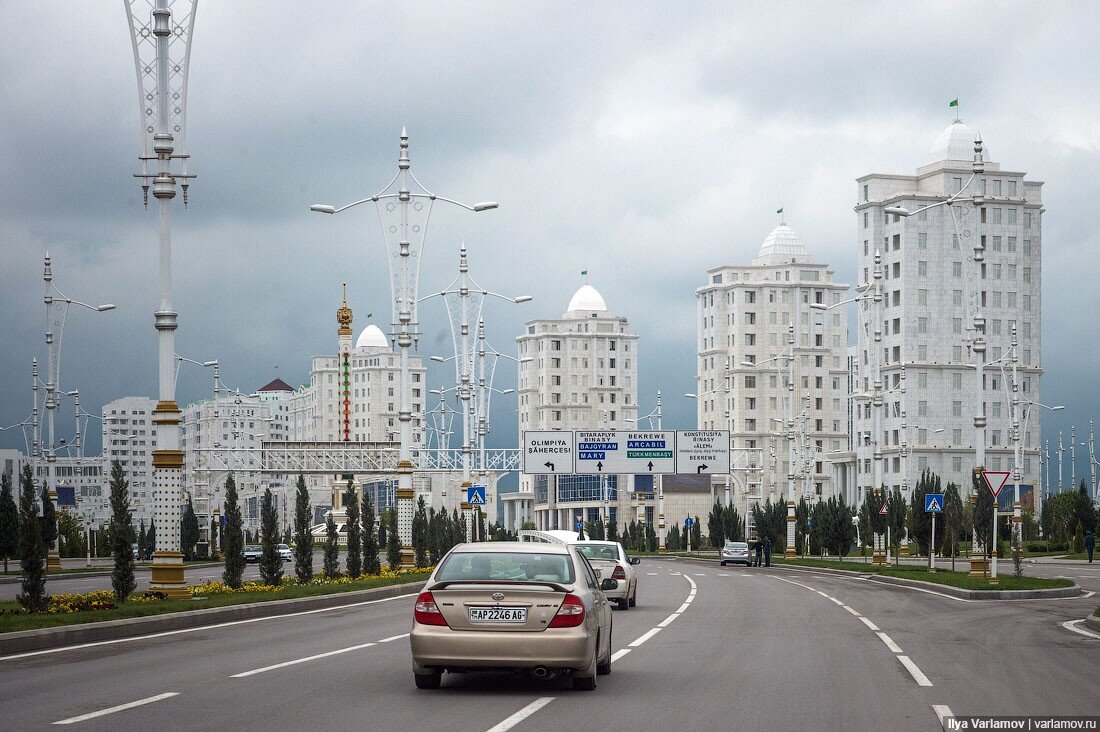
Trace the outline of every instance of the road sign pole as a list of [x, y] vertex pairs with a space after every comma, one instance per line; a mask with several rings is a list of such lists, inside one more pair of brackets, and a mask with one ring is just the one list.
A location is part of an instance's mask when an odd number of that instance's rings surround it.
[[998, 525], [999, 499], [995, 494], [994, 498], [993, 515], [992, 548], [991, 555], [991, 573], [989, 583], [994, 586], [999, 583], [997, 575], [998, 567]]
[[935, 518], [936, 514], [932, 512], [931, 521], [931, 540], [929, 548], [929, 572], [933, 574], [936, 570], [935, 563]]

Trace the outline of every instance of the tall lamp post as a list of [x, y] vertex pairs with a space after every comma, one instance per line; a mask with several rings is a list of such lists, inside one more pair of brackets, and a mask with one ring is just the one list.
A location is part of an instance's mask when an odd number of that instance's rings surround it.
[[483, 202], [469, 205], [434, 194], [423, 186], [411, 171], [408, 135], [404, 127], [401, 132], [398, 171], [384, 188], [373, 196], [355, 201], [338, 208], [328, 204], [313, 204], [309, 210], [320, 213], [335, 214], [367, 202], [375, 204], [388, 254], [392, 305], [391, 337], [400, 350], [400, 440], [397, 499], [398, 507], [398, 528], [402, 541], [403, 563], [412, 563], [411, 533], [414, 513], [412, 479], [412, 418], [409, 352], [419, 338], [417, 309], [420, 267], [430, 215], [436, 200], [450, 203], [475, 213], [498, 208], [496, 202]]
[[[178, 325], [172, 297], [170, 204], [176, 195], [177, 178], [181, 182], [185, 207], [191, 174], [187, 173], [186, 112], [190, 48], [198, 0], [155, 0], [150, 16], [143, 15], [148, 3], [141, 0], [126, 0], [125, 5], [129, 24], [137, 78], [142, 147], [142, 171], [134, 176], [142, 180], [143, 196], [147, 206], [150, 184], [158, 204], [160, 305], [154, 314], [158, 341], [158, 403], [152, 414], [157, 447], [152, 453], [154, 514], [160, 525], [152, 567], [150, 589], [176, 599], [189, 596], [184, 577], [183, 555], [180, 548], [181, 481], [184, 459], [180, 444], [181, 411], [175, 400], [175, 381], [173, 369], [174, 333]], [[173, 161], [179, 161], [181, 170], [173, 170]]]
[[[55, 468], [57, 443], [55, 432], [55, 418], [62, 396], [73, 396], [76, 392], [60, 392], [60, 370], [64, 330], [70, 305], [76, 305], [95, 312], [103, 312], [115, 309], [113, 303], [95, 306], [66, 297], [54, 284], [50, 254], [44, 256], [43, 279], [45, 283], [44, 302], [46, 306], [47, 322], [45, 333], [45, 340], [47, 347], [47, 365], [44, 406], [46, 414], [46, 425], [47, 433], [44, 441], [39, 433], [41, 426], [37, 421], [37, 391], [39, 383], [35, 375], [35, 438], [36, 448], [31, 459], [35, 461], [42, 455], [44, 445], [45, 471], [45, 482], [51, 500], [56, 504], [57, 497]], [[47, 572], [56, 573], [61, 571], [58, 541], [56, 538], [54, 544], [48, 548], [47, 563]], [[79, 402], [77, 402], [77, 413], [79, 416]], [[37, 478], [37, 464], [34, 473]]]

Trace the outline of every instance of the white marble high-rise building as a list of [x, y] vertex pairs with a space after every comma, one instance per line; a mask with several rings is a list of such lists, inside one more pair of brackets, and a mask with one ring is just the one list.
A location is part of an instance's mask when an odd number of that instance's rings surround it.
[[[888, 488], [912, 486], [925, 467], [969, 491], [979, 435], [974, 416], [984, 414], [985, 467], [990, 470], [1012, 470], [1012, 457], [1008, 352], [1015, 327], [1021, 400], [1041, 401], [1041, 322], [1042, 182], [1028, 179], [1026, 173], [992, 161], [988, 147], [983, 150], [984, 169], [961, 195], [968, 199], [905, 217], [884, 211], [889, 206], [913, 211], [944, 200], [963, 189], [974, 170], [976, 131], [956, 120], [935, 139], [922, 166], [913, 174], [869, 174], [857, 179], [856, 229], [859, 286], [874, 282], [876, 252], [881, 258], [882, 309], [863, 309], [870, 327], [862, 328], [856, 355], [854, 472], [849, 497], [858, 501], [873, 484], [876, 446], [881, 455], [882, 481]], [[1035, 484], [1038, 479], [1041, 409], [1034, 408], [1023, 435], [1022, 483]], [[982, 356], [972, 348], [975, 318], [984, 318], [986, 345], [982, 389], [977, 389], [974, 366]], [[870, 399], [877, 355], [886, 393], [876, 436]], [[880, 317], [881, 350], [873, 351], [873, 326]], [[981, 247], [982, 262], [975, 262], [975, 247]], [[969, 199], [981, 195], [980, 206]]]
[[[707, 283], [697, 289], [697, 421], [699, 429], [729, 429], [732, 449], [759, 449], [758, 470], [735, 470], [730, 499], [743, 512], [754, 502], [768, 498], [785, 501], [792, 481], [795, 501], [804, 494], [807, 500], [830, 495], [833, 489], [824, 454], [847, 446], [846, 379], [847, 323], [841, 308], [822, 312], [810, 306], [840, 303], [850, 286], [839, 282], [831, 266], [816, 262], [797, 233], [783, 222], [768, 235], [750, 265], [725, 265], [707, 270]], [[795, 434], [793, 462], [789, 440], [792, 419]]]
[[[524, 333], [516, 338], [520, 363], [519, 388], [519, 430], [633, 430], [638, 413], [638, 335], [630, 331], [627, 318], [613, 315], [598, 291], [586, 283], [573, 296], [562, 318], [527, 321]], [[577, 514], [585, 521], [600, 520], [604, 496], [610, 496], [609, 513], [620, 525], [639, 517], [623, 513], [631, 503], [629, 494], [652, 496], [652, 476], [638, 476], [645, 485], [638, 484], [632, 476], [573, 475], [569, 476], [521, 476], [520, 495], [532, 495], [533, 507], [509, 506], [509, 513], [529, 515], [540, 529], [572, 529]], [[652, 522], [651, 505], [645, 515]]]
[[153, 474], [152, 453], [156, 446], [155, 432], [152, 422], [153, 411], [157, 404], [156, 400], [140, 396], [120, 397], [104, 405], [102, 411], [104, 474], [105, 486], [109, 483], [112, 462], [117, 459], [123, 468], [130, 490], [130, 507], [136, 519], [148, 521], [153, 514], [152, 478]]

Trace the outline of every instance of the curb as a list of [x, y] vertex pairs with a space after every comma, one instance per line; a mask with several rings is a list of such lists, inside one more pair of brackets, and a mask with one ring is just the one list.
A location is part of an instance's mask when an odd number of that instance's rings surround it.
[[1090, 614], [1085, 620], [1087, 626], [1093, 630], [1100, 631], [1100, 617]]
[[[65, 572], [46, 575], [46, 581], [88, 578], [107, 577], [112, 575], [112, 569], [97, 571]], [[218, 566], [222, 566], [223, 562], [210, 562], [212, 563], [185, 564], [185, 571], [189, 569], [200, 569]], [[14, 584], [22, 581], [21, 575], [0, 576], [0, 584]], [[146, 573], [151, 572], [151, 565], [134, 566], [134, 573]]]
[[5, 633], [0, 633], [0, 656], [76, 644], [128, 638], [155, 633], [200, 627], [206, 625], [231, 621], [283, 615], [305, 610], [329, 608], [371, 599], [384, 599], [418, 591], [426, 583], [417, 581], [382, 587], [301, 598], [295, 598], [181, 612], [152, 616]]
[[[1076, 583], [1070, 587], [1032, 590], [970, 590], [934, 583], [869, 573], [865, 570], [845, 570], [829, 568], [792, 566], [778, 563], [774, 563], [768, 568], [854, 577], [863, 575], [883, 583], [923, 589], [932, 589], [940, 593], [971, 600], [1001, 601], [1035, 599], [1054, 599], [1078, 597], [1082, 595], [1082, 588]], [[682, 560], [712, 564], [716, 561], [697, 558], [678, 557]], [[1100, 618], [1095, 618], [1099, 629]]]

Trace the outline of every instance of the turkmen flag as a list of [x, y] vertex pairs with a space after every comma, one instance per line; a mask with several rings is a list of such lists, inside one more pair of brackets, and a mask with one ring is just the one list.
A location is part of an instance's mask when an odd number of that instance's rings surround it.
[[583, 270], [580, 274], [583, 276], [587, 276], [588, 272], [587, 270]]
[[776, 212], [778, 214], [782, 214], [784, 210], [783, 208], [779, 208]]
[[949, 102], [949, 108], [952, 107], [958, 107], [959, 99], [955, 99]]

